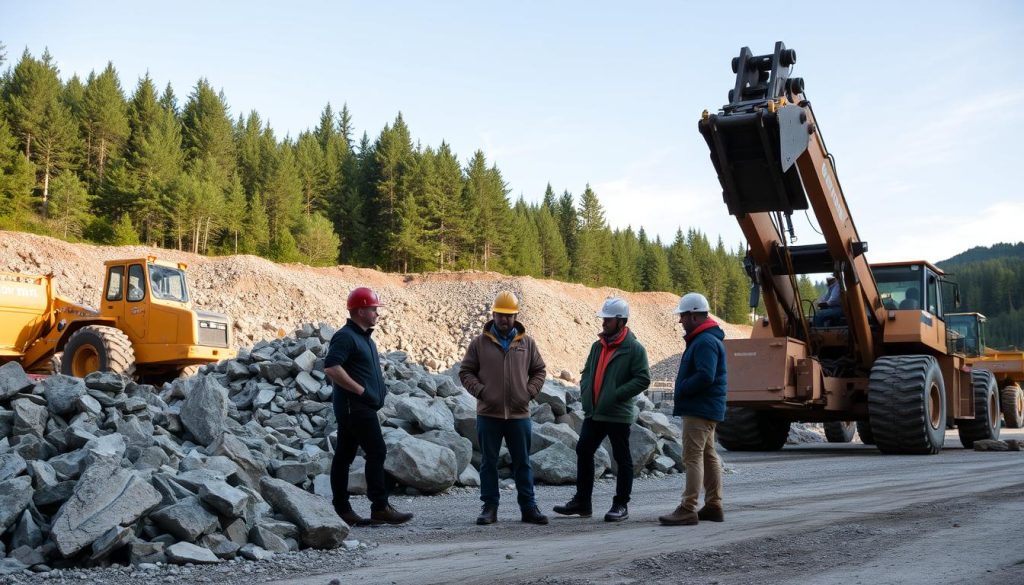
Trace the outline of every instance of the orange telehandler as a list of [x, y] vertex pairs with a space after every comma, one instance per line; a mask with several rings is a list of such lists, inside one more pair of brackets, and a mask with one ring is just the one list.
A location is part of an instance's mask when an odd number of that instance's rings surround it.
[[[748, 245], [745, 268], [752, 281], [751, 306], [763, 297], [766, 316], [754, 324], [751, 338], [727, 340], [728, 407], [725, 421], [718, 426], [718, 440], [729, 450], [776, 450], [785, 445], [791, 421], [822, 422], [848, 430], [854, 421], [864, 443], [874, 443], [883, 453], [937, 453], [944, 444], [946, 426], [955, 426], [964, 445], [999, 436], [1000, 400], [994, 376], [987, 370], [971, 367], [955, 347], [955, 339], [946, 323], [946, 312], [958, 304], [959, 288], [931, 263], [922, 260], [870, 265], [866, 259], [867, 244], [860, 238], [801, 78], [789, 77], [797, 54], [779, 41], [771, 54], [755, 55], [745, 46], [731, 62], [736, 81], [727, 102], [716, 115], [705, 111], [697, 126], [707, 143], [729, 213], [737, 219]], [[801, 298], [797, 280], [801, 274], [833, 274], [838, 280], [841, 314], [837, 319], [818, 320], [811, 300]], [[793, 245], [795, 234], [791, 218], [793, 212], [811, 209], [825, 241], [820, 244]]]

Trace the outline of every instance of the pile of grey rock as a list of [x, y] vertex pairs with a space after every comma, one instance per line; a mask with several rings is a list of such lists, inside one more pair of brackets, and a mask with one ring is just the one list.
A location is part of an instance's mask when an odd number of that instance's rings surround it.
[[[109, 373], [94, 373], [84, 379], [55, 375], [38, 381], [27, 376], [16, 362], [0, 366], [0, 573], [111, 563], [213, 563], [237, 557], [257, 559], [302, 548], [330, 549], [342, 546], [350, 528], [332, 510], [329, 475], [338, 430], [331, 405], [332, 389], [322, 370], [333, 326], [305, 325], [291, 336], [263, 342], [239, 352], [237, 358], [203, 368], [198, 375], [156, 388]], [[432, 373], [400, 352], [390, 352], [380, 359], [389, 393], [380, 416], [389, 450], [385, 469], [406, 494], [429, 494], [479, 483], [475, 401], [453, 377], [457, 367], [445, 374]], [[579, 388], [552, 378], [530, 407], [534, 427], [531, 457], [538, 482], [570, 484], [575, 480], [575, 446], [582, 421]], [[630, 439], [636, 473], [660, 475], [681, 470], [679, 427], [640, 396], [641, 414]], [[361, 460], [358, 456], [351, 470], [350, 489], [356, 493], [366, 492]], [[597, 474], [616, 472], [607, 447], [598, 451]], [[499, 473], [511, 484], [510, 458], [503, 448]]]

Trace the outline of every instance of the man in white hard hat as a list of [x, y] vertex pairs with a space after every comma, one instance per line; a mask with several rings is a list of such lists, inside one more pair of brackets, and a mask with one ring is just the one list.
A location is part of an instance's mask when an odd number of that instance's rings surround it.
[[536, 504], [530, 454], [532, 427], [530, 416], [530, 401], [541, 391], [546, 375], [546, 367], [534, 340], [525, 333], [525, 327], [517, 320], [519, 301], [511, 291], [500, 291], [492, 302], [492, 318], [477, 337], [472, 340], [461, 363], [459, 375], [463, 385], [477, 400], [477, 435], [482, 457], [480, 468], [481, 512], [476, 521], [480, 526], [496, 523], [499, 502], [498, 461], [503, 439], [511, 457], [522, 522], [534, 524], [548, 524], [548, 518], [540, 512]]
[[[676, 311], [684, 329], [686, 346], [675, 383], [673, 415], [683, 417], [682, 430], [683, 459], [686, 475], [681, 504], [670, 514], [658, 517], [662, 525], [696, 525], [701, 520], [721, 522], [724, 518], [722, 503], [722, 473], [721, 462], [715, 450], [715, 429], [718, 422], [724, 421], [726, 406], [726, 364], [723, 331], [709, 315], [710, 309], [707, 299], [699, 293], [689, 293], [680, 298]], [[705, 506], [698, 511], [697, 506], [702, 485], [705, 492]]]
[[650, 375], [646, 351], [626, 325], [629, 317], [629, 307], [625, 300], [612, 296], [606, 300], [597, 316], [602, 318], [602, 330], [598, 340], [592, 346], [581, 377], [581, 399], [585, 416], [576, 449], [577, 457], [577, 472], [576, 493], [567, 504], [553, 507], [557, 514], [591, 517], [594, 479], [594, 456], [605, 437], [609, 438], [617, 467], [616, 493], [611, 507], [604, 517], [604, 521], [615, 522], [627, 520], [634, 471], [629, 442], [631, 428], [639, 413], [634, 398], [650, 386]]

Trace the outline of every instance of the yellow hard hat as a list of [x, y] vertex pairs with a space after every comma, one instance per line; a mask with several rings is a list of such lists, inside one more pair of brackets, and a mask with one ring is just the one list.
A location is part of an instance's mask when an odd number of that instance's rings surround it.
[[517, 314], [519, 311], [519, 303], [517, 298], [511, 291], [501, 291], [496, 296], [492, 305], [492, 311], [496, 313], [509, 314]]

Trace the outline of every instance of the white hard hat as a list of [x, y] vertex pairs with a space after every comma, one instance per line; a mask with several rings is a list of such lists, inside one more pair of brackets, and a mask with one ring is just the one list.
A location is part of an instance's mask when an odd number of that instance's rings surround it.
[[624, 299], [616, 297], [608, 297], [605, 301], [601, 309], [597, 314], [598, 317], [605, 318], [620, 318], [629, 319], [629, 308], [628, 304]]
[[709, 304], [706, 298], [702, 294], [696, 293], [689, 293], [682, 296], [679, 301], [677, 309], [674, 312], [678, 314], [695, 312], [706, 313], [710, 312]]

